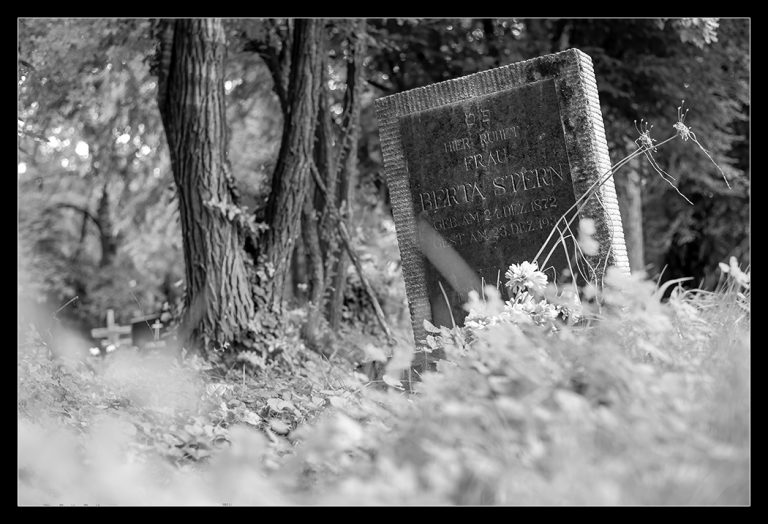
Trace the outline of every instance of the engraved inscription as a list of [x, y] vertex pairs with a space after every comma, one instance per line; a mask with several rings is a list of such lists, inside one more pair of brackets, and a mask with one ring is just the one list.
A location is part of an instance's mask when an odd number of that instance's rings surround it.
[[[510, 264], [532, 259], [560, 217], [575, 201], [575, 197], [554, 80], [544, 80], [508, 90], [447, 105], [401, 117], [399, 121], [415, 214], [425, 220], [435, 231], [422, 247], [427, 269], [426, 282], [433, 310], [446, 308], [439, 301], [445, 302], [439, 283], [453, 280], [435, 269], [443, 261], [428, 259], [455, 252], [485, 280], [503, 275]], [[466, 292], [445, 288], [455, 318], [461, 319], [466, 315], [461, 306], [466, 299]], [[562, 254], [551, 258], [556, 270], [567, 266]]]
[[[428, 319], [438, 325], [462, 324], [466, 312], [462, 308], [469, 290], [490, 284], [505, 292], [504, 275], [509, 264], [532, 259], [552, 229], [551, 225], [600, 177], [609, 164], [592, 62], [585, 53], [572, 49], [375, 100], [382, 154], [396, 226], [414, 334], [418, 344], [426, 337], [423, 320]], [[594, 219], [603, 263], [593, 265], [599, 282], [606, 265], [628, 266], [612, 178], [608, 177], [595, 199], [587, 201], [582, 213]], [[558, 248], [543, 270], [553, 279], [568, 264], [563, 249]], [[413, 366], [420, 372], [441, 356], [439, 351], [417, 357]]]
[[479, 139], [481, 147], [501, 141], [509, 140], [518, 137], [518, 130], [516, 126], [512, 126], [501, 129], [493, 130], [479, 134]]
[[446, 142], [443, 145], [446, 153], [459, 151], [463, 150], [467, 150], [471, 148], [470, 141], [469, 137], [460, 138]]
[[431, 210], [471, 203], [476, 199], [485, 200], [486, 198], [477, 183], [470, 183], [447, 187], [434, 191], [421, 193], [419, 196], [422, 211]]

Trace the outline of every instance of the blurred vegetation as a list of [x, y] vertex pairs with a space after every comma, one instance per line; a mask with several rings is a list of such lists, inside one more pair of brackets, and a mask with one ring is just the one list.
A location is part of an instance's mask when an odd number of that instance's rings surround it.
[[[324, 21], [323, 102], [328, 108], [326, 143], [342, 165], [342, 146], [353, 133], [357, 141], [346, 168], [353, 185], [349, 202], [338, 203], [368, 285], [351, 264], [341, 265], [343, 297], [317, 326], [328, 335], [308, 339], [305, 330], [313, 311], [306, 240], [299, 239], [279, 319], [259, 313], [252, 323], [262, 345], [228, 354], [190, 355], [168, 336], [168, 350], [149, 354], [125, 349], [99, 358], [86, 357], [91, 327], [103, 326], [106, 309], [115, 309], [119, 324], [168, 305], [178, 320], [185, 298], [184, 240], [179, 219], [179, 198], [157, 102], [157, 21], [121, 19], [18, 19], [18, 503], [23, 505], [62, 504], [144, 505], [315, 504], [741, 505], [750, 503], [750, 155], [749, 140], [750, 20], [740, 19], [369, 19], [361, 26], [344, 19]], [[659, 141], [673, 134], [681, 99], [691, 110], [686, 121], [709, 153], [676, 139], [653, 154], [691, 206], [641, 156], [627, 167], [640, 177], [645, 274], [608, 277], [604, 293], [581, 289], [582, 310], [552, 291], [519, 295], [515, 305], [496, 302], [492, 291], [469, 305], [475, 309], [464, 328], [431, 327], [425, 350], [445, 355], [434, 371], [417, 378], [409, 374], [414, 345], [373, 106], [377, 97], [575, 47], [592, 56], [611, 157], [614, 162], [637, 149], [634, 121], [649, 120]], [[286, 94], [277, 62], [292, 30], [291, 20], [224, 20], [227, 43], [225, 93], [229, 160], [242, 207], [258, 220], [264, 218], [286, 124]], [[376, 298], [394, 335], [387, 345], [371, 299]], [[341, 325], [329, 329], [334, 314]]]
[[[737, 19], [598, 19], [370, 19], [367, 24], [364, 77], [357, 157], [359, 174], [352, 206], [352, 224], [378, 223], [390, 215], [372, 101], [377, 97], [571, 47], [580, 48], [593, 58], [612, 160], [616, 161], [635, 148], [634, 120], [644, 119], [655, 124], [654, 133], [662, 139], [675, 121], [681, 98], [691, 110], [687, 121], [729, 179], [732, 189], [726, 187], [718, 170], [699, 149], [680, 143], [671, 144], [655, 157], [694, 205], [687, 204], [642, 159], [631, 166], [642, 175], [643, 236], [647, 272], [668, 279], [691, 276], [706, 289], [715, 286], [716, 263], [732, 255], [749, 264], [749, 20]], [[155, 43], [150, 20], [19, 19], [18, 133], [19, 137], [19, 245], [24, 296], [55, 309], [76, 295], [80, 298], [61, 314], [84, 328], [96, 325], [108, 306], [117, 310], [123, 322], [137, 310], [156, 311], [163, 302], [178, 303], [184, 291], [180, 231], [167, 149], [155, 99], [158, 82], [150, 69]], [[281, 24], [277, 20], [226, 20], [229, 45], [226, 84], [230, 161], [245, 205], [258, 213], [265, 205], [279, 147], [283, 117], [264, 55], [254, 51], [254, 42], [272, 42]], [[329, 47], [328, 84], [332, 115], [341, 115], [345, 88], [345, 20], [330, 23], [333, 45]], [[356, 248], [365, 253], [375, 242], [366, 227], [354, 227]], [[398, 264], [397, 250], [384, 245], [388, 263]]]
[[[413, 358], [412, 344], [404, 340], [393, 347], [359, 343], [357, 353], [326, 358], [305, 350], [298, 339], [273, 363], [248, 354], [228, 371], [197, 358], [178, 359], [171, 354], [117, 352], [86, 367], [76, 359], [50, 360], [47, 345], [32, 336], [19, 347], [19, 503], [23, 505], [291, 505], [503, 504], [508, 505], [746, 505], [750, 503], [750, 407], [749, 276], [734, 261], [725, 268], [716, 292], [674, 290], [669, 300], [660, 301], [663, 291], [652, 282], [618, 273], [609, 276], [603, 299], [570, 312], [582, 319], [568, 324], [537, 315], [555, 296], [537, 293], [535, 308], [521, 291], [513, 308], [488, 292], [486, 302], [476, 298], [467, 328], [431, 328], [430, 345], [447, 356], [406, 393], [403, 373]], [[379, 379], [356, 371], [352, 362], [380, 364]]]

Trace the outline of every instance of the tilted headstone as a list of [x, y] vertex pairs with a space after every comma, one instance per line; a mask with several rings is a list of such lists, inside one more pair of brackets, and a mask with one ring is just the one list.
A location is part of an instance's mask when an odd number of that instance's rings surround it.
[[[483, 281], [504, 291], [504, 274], [511, 263], [532, 261], [560, 216], [611, 168], [592, 63], [588, 55], [573, 49], [380, 98], [376, 102], [378, 125], [414, 333], [417, 343], [425, 338], [424, 318], [440, 326], [460, 323], [467, 314], [462, 307], [471, 289], [479, 290]], [[600, 250], [595, 258], [598, 281], [606, 264], [629, 270], [620, 215], [612, 175], [603, 183], [578, 216], [593, 219]], [[550, 279], [569, 265], [563, 249], [558, 247], [545, 268]], [[571, 224], [571, 230], [578, 233], [578, 219]]]

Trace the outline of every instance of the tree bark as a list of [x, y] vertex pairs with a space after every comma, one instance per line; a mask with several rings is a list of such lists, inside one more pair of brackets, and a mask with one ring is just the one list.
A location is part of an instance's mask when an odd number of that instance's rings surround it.
[[645, 270], [644, 257], [641, 174], [628, 166], [628, 171], [615, 177], [616, 188], [619, 201], [624, 234], [631, 272]]
[[109, 195], [108, 190], [108, 184], [106, 181], [103, 186], [102, 193], [97, 212], [97, 222], [99, 225], [101, 252], [100, 267], [106, 267], [112, 264], [117, 253], [118, 243], [113, 231], [113, 225]]
[[80, 233], [77, 248], [72, 258], [74, 261], [78, 261], [79, 257], [80, 257], [84, 247], [85, 241], [87, 234], [87, 229], [89, 218], [87, 213], [82, 213], [82, 219]]
[[[305, 203], [304, 214], [304, 242], [308, 257], [311, 291], [310, 300], [319, 311], [323, 309], [326, 286], [326, 259], [330, 246], [334, 239], [333, 222], [335, 218], [330, 216], [334, 200], [328, 191], [322, 192], [315, 181], [310, 179], [311, 190]], [[335, 144], [327, 93], [323, 92], [318, 111], [317, 141], [315, 148], [315, 165], [326, 188], [336, 185], [336, 175], [334, 157], [334, 148]]]
[[290, 76], [292, 40], [293, 25], [290, 19], [283, 21], [269, 19], [264, 22], [267, 34], [263, 39], [247, 41], [244, 47], [245, 51], [254, 51], [260, 56], [269, 70], [273, 81], [273, 90], [277, 97], [285, 119], [290, 112], [290, 105], [288, 93]]
[[292, 273], [290, 280], [292, 288], [292, 298], [297, 305], [302, 305], [306, 303], [308, 299], [306, 275], [307, 275], [307, 257], [303, 242], [297, 242], [294, 251], [293, 256], [291, 261]]
[[224, 90], [223, 86], [226, 46], [224, 29], [220, 19], [180, 19], [164, 22], [169, 25], [161, 32], [158, 102], [170, 151], [173, 174], [178, 194], [184, 253], [186, 286], [185, 308], [180, 331], [182, 341], [191, 349], [206, 351], [212, 347], [242, 340], [255, 313], [243, 248], [245, 240], [242, 231], [222, 213], [221, 207], [233, 206], [235, 198], [230, 180]]
[[307, 262], [310, 284], [310, 289], [307, 319], [303, 327], [303, 336], [312, 348], [317, 348], [317, 342], [319, 332], [325, 293], [324, 262], [319, 235], [317, 214], [311, 201], [308, 197], [305, 202], [303, 214], [303, 243], [308, 255]]
[[272, 281], [267, 283], [268, 307], [277, 311], [282, 305], [286, 277], [290, 269], [290, 261], [296, 241], [300, 234], [302, 209], [309, 190], [310, 169], [313, 161], [313, 152], [318, 106], [322, 85], [323, 21], [314, 19], [297, 19], [294, 24], [289, 91], [291, 95], [289, 116], [285, 123], [279, 156], [273, 177], [271, 190], [266, 210], [270, 228], [266, 233], [264, 250]]
[[[314, 162], [316, 170], [312, 174], [318, 178], [309, 180], [311, 188], [304, 205], [302, 243], [306, 251], [307, 272], [309, 280], [309, 301], [307, 309], [307, 318], [302, 328], [302, 336], [310, 348], [322, 351], [323, 334], [322, 323], [326, 302], [326, 297], [331, 275], [327, 272], [332, 269], [333, 260], [329, 257], [335, 256], [337, 242], [336, 223], [338, 219], [335, 201], [338, 176], [335, 151], [336, 141], [329, 100], [330, 95], [325, 87], [327, 79], [325, 63], [322, 64], [321, 96], [319, 101], [317, 117], [316, 140], [314, 150]], [[323, 183], [323, 190], [318, 183]]]
[[[365, 21], [359, 21], [353, 30], [351, 46], [352, 51], [347, 71], [347, 118], [344, 130], [341, 169], [336, 193], [340, 208], [341, 219], [348, 223], [353, 211], [352, 204], [358, 177], [358, 147], [360, 132], [361, 99], [364, 87], [363, 64], [366, 49], [365, 38]], [[327, 316], [331, 330], [337, 331], [341, 325], [343, 299], [347, 278], [347, 271], [350, 261], [348, 254], [336, 243], [335, 252], [331, 253], [331, 266], [327, 272], [330, 276], [329, 286], [331, 293], [327, 305]]]

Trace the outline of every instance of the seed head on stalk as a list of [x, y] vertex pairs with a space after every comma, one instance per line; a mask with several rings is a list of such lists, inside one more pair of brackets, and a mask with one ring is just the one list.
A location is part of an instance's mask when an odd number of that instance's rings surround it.
[[650, 137], [650, 131], [653, 127], [653, 125], [649, 126], [649, 122], [645, 121], [642, 118], [640, 122], [640, 127], [639, 128], [635, 119], [634, 124], [639, 136], [634, 142], [641, 148], [645, 148], [649, 150], [656, 151], [658, 150], [656, 148], [653, 143], [657, 141]]
[[635, 120], [635, 126], [640, 136], [634, 141], [638, 145], [640, 150], [645, 155], [653, 169], [659, 174], [661, 178], [675, 189], [689, 204], [694, 205], [691, 201], [680, 192], [676, 185], [672, 181], [676, 179], [661, 168], [651, 153], [658, 151], [654, 144], [655, 140], [650, 135], [650, 130], [654, 127], [647, 122], [641, 119], [641, 124], [639, 129]]
[[678, 136], [684, 141], [692, 140], [705, 154], [713, 164], [717, 167], [724, 179], [728, 188], [731, 189], [731, 187], [724, 172], [698, 140], [696, 136], [692, 131], [692, 127], [685, 124], [685, 119], [689, 110], [688, 108], [683, 111], [684, 101], [683, 99], [677, 109], [678, 121], [673, 126], [676, 131]]

